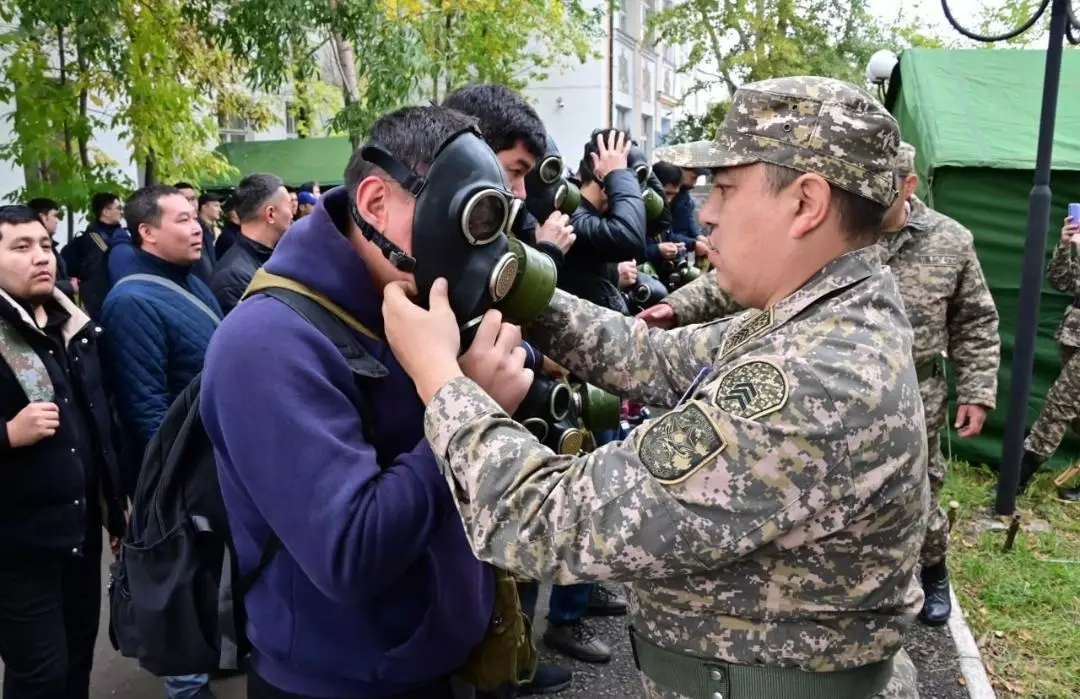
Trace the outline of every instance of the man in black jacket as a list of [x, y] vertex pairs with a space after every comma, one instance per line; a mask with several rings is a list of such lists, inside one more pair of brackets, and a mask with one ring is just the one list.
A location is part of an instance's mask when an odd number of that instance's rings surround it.
[[625, 133], [613, 129], [598, 133], [594, 144], [587, 145], [580, 169], [582, 203], [571, 219], [576, 239], [566, 256], [566, 260], [558, 279], [558, 286], [568, 292], [597, 304], [625, 314], [629, 312], [624, 298], [619, 289], [618, 263], [643, 258], [646, 245], [646, 218], [641, 185], [634, 173], [627, 166], [632, 143]]
[[269, 258], [278, 242], [287, 230], [293, 219], [290, 195], [279, 176], [267, 173], [253, 173], [240, 181], [232, 197], [233, 205], [240, 222], [240, 234], [219, 263], [210, 283], [211, 289], [226, 315], [238, 303], [255, 273]]
[[0, 591], [0, 653], [5, 665], [3, 695], [6, 699], [53, 697], [68, 699], [87, 698], [100, 609], [100, 573], [103, 523], [114, 537], [122, 535], [125, 522], [107, 398], [104, 391], [97, 347], [101, 329], [55, 288], [56, 263], [49, 235], [32, 209], [22, 206], [0, 206], [0, 426]]

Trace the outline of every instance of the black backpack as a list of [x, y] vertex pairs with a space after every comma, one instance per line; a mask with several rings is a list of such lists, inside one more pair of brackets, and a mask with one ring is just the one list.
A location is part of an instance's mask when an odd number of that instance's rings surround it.
[[79, 278], [79, 300], [91, 318], [98, 319], [105, 299], [111, 287], [108, 265], [110, 254], [116, 245], [132, 245], [129, 240], [119, 240], [111, 244], [106, 243], [99, 233], [93, 230], [88, 230], [75, 240], [82, 240], [81, 263], [81, 272]]
[[[246, 636], [242, 600], [282, 547], [275, 534], [265, 544], [258, 565], [244, 576], [238, 576], [237, 561], [218, 481], [214, 452], [199, 415], [200, 374], [171, 405], [144, 456], [120, 557], [109, 567], [110, 639], [114, 648], [126, 657], [136, 658], [144, 669], [158, 676], [197, 674], [236, 669], [251, 647]], [[385, 377], [386, 369], [365, 350], [338, 315], [301, 293], [282, 288], [268, 288], [258, 291], [285, 303], [335, 343], [359, 380]], [[365, 404], [364, 427], [370, 429], [371, 406]]]

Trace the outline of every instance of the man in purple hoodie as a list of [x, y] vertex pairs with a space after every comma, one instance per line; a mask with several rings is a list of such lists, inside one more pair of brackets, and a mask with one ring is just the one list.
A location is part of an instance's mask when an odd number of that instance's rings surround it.
[[[202, 383], [201, 415], [217, 456], [220, 484], [243, 574], [254, 569], [270, 535], [276, 535], [284, 546], [246, 596], [247, 632], [253, 646], [248, 699], [442, 699], [452, 697], [450, 678], [482, 638], [493, 615], [493, 574], [470, 550], [454, 502], [422, 430], [424, 408], [410, 380], [383, 341], [355, 333], [369, 356], [368, 372], [353, 371], [334, 344], [288, 306], [267, 295], [255, 295], [240, 303], [220, 326], [207, 354]], [[378, 231], [378, 241], [411, 250], [413, 197], [361, 157], [358, 149], [345, 171], [346, 185], [325, 193], [312, 213], [291, 226], [263, 270], [302, 283], [341, 307], [378, 338], [382, 338], [381, 294], [388, 282], [413, 278], [390, 263], [378, 245], [362, 232], [357, 220]], [[414, 107], [390, 114], [372, 125], [371, 140], [422, 173], [434, 159], [442, 143], [474, 122], [464, 115], [438, 107]]]

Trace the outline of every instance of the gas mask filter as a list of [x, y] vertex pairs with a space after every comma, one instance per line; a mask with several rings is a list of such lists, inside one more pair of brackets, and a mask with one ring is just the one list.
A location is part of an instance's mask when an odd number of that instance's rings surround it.
[[406, 254], [362, 218], [352, 203], [352, 216], [366, 237], [378, 246], [396, 268], [414, 274], [420, 301], [426, 305], [434, 281], [441, 276], [448, 280], [450, 305], [462, 331], [462, 351], [466, 350], [485, 311], [497, 307], [511, 323], [528, 323], [546, 308], [554, 293], [557, 271], [549, 257], [508, 238], [507, 233], [524, 203], [511, 195], [502, 164], [473, 127], [458, 132], [443, 143], [425, 174], [421, 176], [376, 143], [363, 146], [361, 157], [383, 170], [417, 200], [412, 223], [412, 255]]
[[634, 173], [642, 192], [647, 219], [651, 221], [658, 217], [663, 211], [665, 203], [664, 198], [647, 184], [652, 171], [651, 166], [641, 148], [636, 145], [632, 145], [628, 158], [628, 166]]

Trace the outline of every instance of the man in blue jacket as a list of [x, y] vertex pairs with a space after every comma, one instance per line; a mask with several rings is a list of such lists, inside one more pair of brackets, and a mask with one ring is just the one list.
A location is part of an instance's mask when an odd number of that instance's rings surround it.
[[[134, 245], [132, 273], [119, 280], [107, 294], [102, 310], [106, 367], [121, 421], [124, 452], [124, 483], [127, 494], [133, 495], [143, 454], [173, 401], [202, 369], [205, 351], [222, 315], [214, 295], [191, 271], [202, 254], [203, 234], [193, 205], [174, 187], [158, 185], [137, 190], [126, 203], [125, 216]], [[212, 697], [206, 675], [165, 678], [170, 699], [206, 699]]]
[[[253, 570], [270, 535], [276, 535], [284, 546], [244, 598], [252, 647], [248, 699], [300, 699], [449, 698], [450, 678], [485, 634], [493, 613], [493, 574], [470, 550], [450, 492], [423, 433], [423, 403], [382, 338], [382, 289], [391, 281], [413, 278], [385, 257], [383, 250], [396, 249], [398, 263], [411, 252], [414, 198], [356, 151], [345, 172], [345, 185], [323, 194], [314, 212], [293, 224], [262, 271], [299, 282], [334, 303], [371, 334], [354, 333], [372, 360], [366, 370], [352, 369], [334, 344], [291, 308], [267, 295], [252, 295], [229, 314], [211, 344], [202, 381], [201, 416], [216, 453], [220, 484], [242, 572]], [[431, 106], [407, 108], [383, 117], [371, 127], [371, 139], [413, 170], [426, 171], [444, 141], [472, 125], [472, 119], [451, 110]]]

